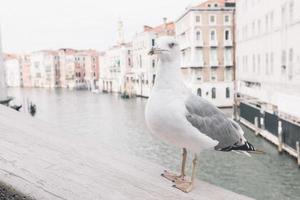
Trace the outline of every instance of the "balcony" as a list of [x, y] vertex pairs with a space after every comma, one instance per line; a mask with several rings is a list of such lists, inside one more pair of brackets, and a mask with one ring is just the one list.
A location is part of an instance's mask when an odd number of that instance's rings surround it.
[[191, 61], [182, 61], [181, 63], [181, 67], [186, 68], [187, 67], [191, 67], [192, 65]]
[[218, 45], [218, 41], [216, 40], [211, 40], [209, 43], [210, 47], [217, 47]]
[[196, 40], [195, 43], [195, 47], [203, 47], [204, 45], [204, 44], [203, 40]]
[[218, 60], [212, 59], [210, 61], [210, 65], [211, 67], [215, 67], [219, 66], [219, 64]]
[[233, 66], [233, 60], [229, 59], [231, 60], [226, 60], [225, 58], [224, 63], [224, 65], [227, 66]]
[[192, 64], [191, 62], [191, 67], [204, 67], [204, 63], [203, 60], [195, 60]]
[[182, 50], [186, 49], [190, 47], [190, 42], [186, 41], [180, 41], [179, 46], [180, 46], [180, 50]]
[[233, 41], [231, 40], [224, 40], [224, 47], [232, 47], [233, 45]]

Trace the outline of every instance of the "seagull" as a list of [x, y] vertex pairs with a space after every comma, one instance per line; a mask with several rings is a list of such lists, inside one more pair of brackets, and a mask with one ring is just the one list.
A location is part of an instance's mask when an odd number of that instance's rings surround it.
[[[255, 152], [260, 153], [244, 138], [244, 133], [240, 125], [233, 120], [229, 118], [220, 110], [208, 101], [192, 93], [186, 86], [183, 80], [180, 69], [180, 50], [176, 39], [170, 36], [165, 36], [158, 39], [157, 45], [150, 50], [148, 54], [157, 56], [158, 62], [157, 77], [149, 98], [146, 105], [145, 112], [145, 117], [146, 123], [152, 135], [167, 143], [183, 149], [182, 157], [181, 170], [180, 175], [164, 170], [162, 176], [175, 183], [174, 187], [184, 192], [188, 193], [193, 189], [195, 180], [197, 159], [198, 155], [205, 150], [214, 150], [226, 152], [234, 151], [238, 153], [242, 153], [246, 154]], [[192, 173], [191, 178], [186, 178], [185, 169], [187, 155], [187, 151], [191, 151], [195, 156], [192, 162]]]

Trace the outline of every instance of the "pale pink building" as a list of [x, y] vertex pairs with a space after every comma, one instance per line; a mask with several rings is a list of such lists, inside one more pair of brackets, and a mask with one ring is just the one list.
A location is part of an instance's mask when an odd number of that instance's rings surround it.
[[99, 80], [99, 54], [97, 51], [93, 50], [83, 50], [77, 52], [75, 58], [75, 84], [77, 89], [86, 89], [86, 88], [91, 90], [95, 89], [97, 84], [97, 80]]
[[59, 78], [59, 83], [60, 87], [64, 88], [68, 88], [72, 89], [75, 88], [75, 59], [77, 52], [77, 50], [68, 48], [63, 48], [58, 50], [59, 60], [59, 73], [57, 76], [58, 80]]
[[30, 65], [31, 61], [30, 60], [30, 56], [28, 55], [21, 55], [19, 58], [19, 60], [21, 68], [21, 86], [24, 87], [32, 87], [32, 83], [30, 69]]

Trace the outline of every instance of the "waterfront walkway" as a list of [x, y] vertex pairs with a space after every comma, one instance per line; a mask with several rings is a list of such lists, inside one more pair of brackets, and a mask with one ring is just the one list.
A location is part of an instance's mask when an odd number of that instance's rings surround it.
[[59, 129], [54, 126], [0, 105], [0, 180], [26, 195], [38, 199], [64, 199], [77, 200], [115, 199], [119, 200], [126, 199], [184, 199], [188, 200], [195, 199], [200, 200], [215, 199], [246, 200], [250, 198], [229, 191], [202, 181], [197, 181], [197, 185], [195, 190], [188, 194], [183, 193], [172, 187], [172, 183], [159, 176], [164, 168], [141, 158], [138, 158], [131, 155], [125, 155], [122, 151], [102, 143], [99, 141], [94, 141], [71, 134], [64, 130]]

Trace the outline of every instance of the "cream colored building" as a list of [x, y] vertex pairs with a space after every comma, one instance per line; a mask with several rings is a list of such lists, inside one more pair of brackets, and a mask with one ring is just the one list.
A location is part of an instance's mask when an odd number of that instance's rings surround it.
[[272, 2], [260, 0], [237, 0], [237, 11], [236, 15], [237, 35], [237, 77], [239, 81], [239, 92], [244, 98], [257, 103], [264, 109], [269, 110], [296, 117], [300, 120], [300, 109], [299, 105], [300, 99], [300, 28], [300, 1], [296, 0], [272, 0]]
[[233, 84], [233, 16], [235, 8], [235, 3], [231, 1], [219, 0], [210, 0], [198, 5], [187, 8], [185, 12], [180, 16], [176, 22], [176, 37], [180, 44], [182, 59], [181, 66], [184, 77], [187, 84], [192, 90], [196, 94], [210, 101], [220, 107], [228, 107], [233, 105], [233, 95], [234, 97]]
[[156, 27], [144, 26], [144, 30], [133, 38], [132, 45], [132, 51], [133, 65], [132, 74], [131, 78], [128, 78], [128, 82], [129, 80], [133, 86], [133, 93], [138, 96], [149, 97], [150, 93], [155, 81], [157, 67], [157, 60], [156, 56], [148, 55], [149, 50], [154, 47], [158, 38], [165, 35], [175, 36], [175, 30], [173, 22], [167, 22], [165, 17], [164, 23]]
[[100, 62], [100, 77], [99, 81], [100, 89], [104, 92], [120, 93], [124, 93], [125, 92], [126, 84], [126, 77], [127, 73], [132, 67], [131, 48], [132, 48], [130, 43], [123, 43], [114, 46], [109, 49], [105, 52], [105, 54], [100, 57], [101, 61]]
[[37, 87], [54, 88], [59, 86], [57, 79], [56, 73], [58, 72], [59, 68], [59, 57], [57, 53], [57, 52], [49, 50], [42, 50], [44, 51], [39, 51], [31, 53], [31, 59], [30, 74], [32, 82], [32, 87]]
[[2, 50], [2, 44], [1, 29], [0, 30], [0, 101], [7, 100], [7, 90], [5, 74], [4, 57]]
[[16, 55], [7, 55], [4, 62], [6, 74], [6, 85], [9, 87], [20, 87], [21, 85], [21, 68], [18, 56]]

